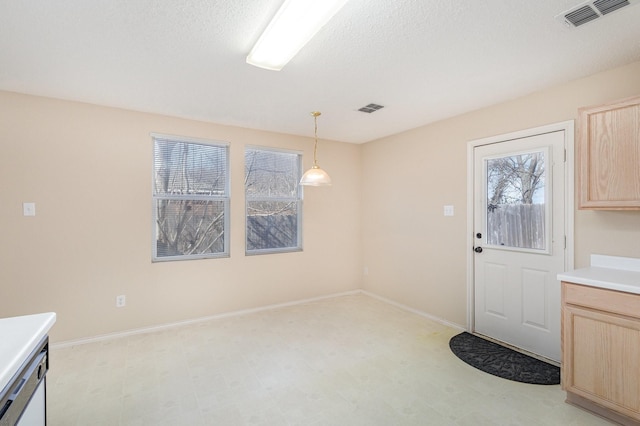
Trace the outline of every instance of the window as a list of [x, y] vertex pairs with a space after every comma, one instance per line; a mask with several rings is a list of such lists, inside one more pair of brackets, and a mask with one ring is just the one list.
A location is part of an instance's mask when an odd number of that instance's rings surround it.
[[545, 159], [548, 155], [546, 151], [526, 152], [486, 159], [487, 208], [486, 223], [487, 234], [486, 239], [487, 244], [507, 248], [547, 250], [547, 203], [545, 195], [545, 176], [546, 172]]
[[153, 197], [155, 227], [154, 225], [153, 261], [178, 260], [218, 257], [225, 257], [229, 255], [229, 164], [228, 146], [220, 143], [216, 144], [158, 135], [153, 135], [154, 150]]
[[301, 154], [296, 152], [253, 147], [245, 149], [245, 184], [246, 206], [246, 254], [253, 254], [298, 251], [302, 249], [301, 234], [302, 198], [299, 183], [301, 176]]

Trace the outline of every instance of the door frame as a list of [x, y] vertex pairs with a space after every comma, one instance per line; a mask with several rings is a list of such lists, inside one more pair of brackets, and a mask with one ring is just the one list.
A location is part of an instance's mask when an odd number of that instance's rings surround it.
[[565, 188], [564, 211], [566, 246], [564, 259], [565, 271], [573, 269], [574, 265], [574, 184], [575, 180], [574, 167], [574, 119], [509, 133], [468, 141], [467, 146], [467, 238], [466, 242], [467, 256], [467, 312], [466, 331], [473, 332], [475, 328], [474, 271], [474, 215], [475, 211], [474, 196], [474, 184], [475, 172], [474, 151], [476, 147], [518, 139], [559, 131], [564, 131], [565, 143]]

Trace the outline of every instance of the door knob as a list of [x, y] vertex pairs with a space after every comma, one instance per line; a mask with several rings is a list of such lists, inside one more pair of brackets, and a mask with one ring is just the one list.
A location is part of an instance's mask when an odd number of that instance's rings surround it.
[[475, 247], [474, 250], [477, 253], [482, 253], [483, 250], [482, 247]]

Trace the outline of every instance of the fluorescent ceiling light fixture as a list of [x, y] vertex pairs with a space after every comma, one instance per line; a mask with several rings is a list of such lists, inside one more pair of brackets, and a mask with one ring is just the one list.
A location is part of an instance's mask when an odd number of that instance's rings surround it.
[[256, 43], [246, 59], [247, 63], [259, 67], [271, 70], [281, 70], [300, 50], [345, 4], [348, 0], [286, 0], [283, 4]]

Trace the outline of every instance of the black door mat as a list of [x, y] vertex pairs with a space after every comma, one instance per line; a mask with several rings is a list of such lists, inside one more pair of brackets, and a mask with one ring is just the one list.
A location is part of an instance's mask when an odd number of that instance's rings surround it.
[[556, 385], [560, 383], [560, 368], [545, 362], [468, 333], [464, 332], [451, 338], [449, 345], [453, 353], [464, 362], [484, 372], [506, 379], [524, 383], [546, 385]]

